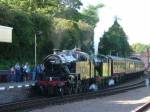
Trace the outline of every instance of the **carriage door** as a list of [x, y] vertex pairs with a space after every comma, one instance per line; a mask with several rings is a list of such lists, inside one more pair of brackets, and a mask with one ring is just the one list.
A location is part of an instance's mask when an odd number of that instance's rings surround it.
[[112, 73], [112, 61], [109, 57], [108, 59], [108, 76], [110, 77]]

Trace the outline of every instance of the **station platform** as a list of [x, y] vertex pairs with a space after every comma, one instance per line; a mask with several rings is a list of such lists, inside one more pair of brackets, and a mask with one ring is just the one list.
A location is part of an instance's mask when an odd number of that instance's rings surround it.
[[34, 86], [36, 81], [26, 81], [22, 82], [14, 82], [4, 83], [0, 83], [0, 104], [12, 102], [16, 101], [23, 100], [30, 98], [31, 94], [31, 90], [33, 86]]
[[28, 88], [32, 86], [34, 86], [36, 81], [25, 81], [23, 82], [14, 82], [4, 83], [0, 83], [0, 91], [9, 90], [23, 88]]

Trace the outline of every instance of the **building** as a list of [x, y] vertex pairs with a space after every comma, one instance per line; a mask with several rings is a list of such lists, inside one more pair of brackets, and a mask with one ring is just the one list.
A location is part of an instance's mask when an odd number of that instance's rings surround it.
[[12, 43], [12, 30], [13, 28], [12, 27], [8, 27], [0, 25], [0, 42], [3, 42]]

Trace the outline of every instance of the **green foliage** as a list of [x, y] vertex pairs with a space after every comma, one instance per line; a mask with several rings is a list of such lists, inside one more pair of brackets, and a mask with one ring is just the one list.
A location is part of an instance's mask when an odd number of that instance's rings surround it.
[[66, 5], [64, 6], [69, 6], [70, 8], [79, 9], [81, 8], [79, 7], [83, 5], [82, 4], [80, 0], [60, 0], [62, 4]]
[[61, 12], [56, 13], [55, 17], [67, 19], [75, 21], [78, 21], [80, 18], [80, 14], [76, 9], [70, 8], [63, 8], [65, 9], [61, 10]]
[[51, 36], [53, 35], [51, 34], [52, 32], [53, 27], [52, 18], [48, 16], [41, 15], [33, 13], [31, 16], [32, 16], [31, 20], [32, 20], [34, 28], [34, 35], [36, 32], [37, 40], [37, 54], [39, 54], [38, 56], [39, 60], [43, 58], [50, 53], [52, 53], [53, 49], [53, 45]]
[[[52, 53], [53, 48], [67, 49], [71, 49], [75, 47], [79, 47], [86, 52], [87, 52], [91, 53], [92, 51], [94, 27], [86, 23], [84, 18], [84, 21], [81, 21], [81, 15], [79, 11], [78, 10], [82, 4], [79, 0], [0, 0], [0, 24], [3, 25], [13, 27], [13, 43], [11, 44], [4, 43], [0, 43], [0, 51], [2, 55], [0, 55], [0, 68], [8, 68], [12, 65], [13, 65], [17, 62], [23, 63], [28, 62], [32, 64], [34, 63], [34, 47], [35, 43], [34, 39], [36, 33], [37, 39], [37, 62], [41, 62], [44, 57], [49, 54]], [[39, 32], [41, 32], [40, 36]]]
[[8, 7], [3, 5], [0, 5], [0, 12], [1, 10], [0, 17], [0, 24], [13, 27], [13, 43], [11, 44], [4, 43], [0, 43], [0, 51], [2, 55], [0, 55], [0, 62], [4, 64], [4, 68], [6, 63], [8, 67], [9, 66], [17, 62], [24, 63], [27, 61], [31, 63], [35, 62], [34, 61], [34, 34], [38, 31], [42, 31], [42, 35], [40, 40], [40, 36], [37, 35], [37, 41], [38, 45], [37, 47], [38, 51], [37, 55], [38, 53], [39, 62], [43, 59], [41, 58], [52, 52], [53, 46], [52, 42], [51, 41], [51, 33], [52, 25], [51, 18], [43, 15], [35, 14], [30, 14], [23, 12], [25, 11], [18, 10], [14, 10], [9, 7], [11, 9], [8, 9]]
[[89, 46], [89, 42], [90, 44], [93, 40], [93, 28], [86, 23], [82, 22], [83, 21], [75, 22], [73, 21], [60, 18], [55, 18], [54, 21], [55, 31], [55, 35], [58, 35], [53, 39], [54, 41], [55, 48], [66, 49], [73, 49], [75, 47], [79, 47], [83, 50], [87, 52], [92, 52], [92, 45]]
[[12, 11], [8, 10], [10, 7], [6, 5], [2, 4], [0, 4], [0, 24], [7, 25], [5, 26], [10, 25], [11, 26], [12, 25], [12, 21], [13, 17]]
[[96, 25], [96, 24], [99, 20], [98, 14], [97, 13], [98, 9], [104, 7], [104, 5], [103, 4], [99, 4], [95, 6], [91, 5], [88, 6], [87, 9], [84, 9], [81, 14], [81, 19], [85, 22], [93, 26], [94, 28]]
[[81, 0], [0, 0], [1, 3], [7, 4], [12, 7], [16, 9], [19, 9], [30, 12], [34, 12], [38, 13], [47, 14], [53, 16], [57, 13], [62, 12], [61, 10], [62, 10], [68, 7], [69, 8], [75, 9], [79, 9], [82, 4], [80, 1]]
[[150, 48], [150, 45], [147, 45], [139, 43], [134, 43], [136, 44], [132, 44], [132, 48], [135, 53], [141, 53], [146, 52], [147, 48]]
[[93, 46], [94, 46], [93, 40], [94, 41], [93, 39], [94, 31], [93, 27], [86, 23], [82, 21], [79, 21], [78, 24], [78, 26], [80, 30], [80, 37], [81, 35], [80, 42], [81, 42], [80, 45], [82, 50], [88, 52], [86, 53], [90, 53], [90, 54], [94, 52]]
[[38, 13], [48, 15], [54, 17], [62, 18], [77, 21], [81, 20], [80, 19], [85, 22], [95, 27], [96, 23], [99, 21], [97, 13], [97, 10], [102, 7], [103, 7], [103, 4], [99, 4], [95, 6], [89, 5], [90, 6], [86, 9], [84, 9], [82, 13], [79, 13], [78, 8], [79, 10], [82, 5], [81, 0], [0, 0], [0, 3], [6, 4], [12, 8], [19, 10], [23, 10], [29, 13]]
[[127, 37], [124, 31], [123, 30], [123, 29], [118, 23], [116, 19], [114, 23], [109, 29], [108, 32], [104, 32], [104, 34], [102, 38], [100, 38], [100, 42], [98, 48], [98, 52], [102, 54], [109, 54], [122, 56], [126, 56], [130, 54], [132, 50], [131, 49], [128, 42]]

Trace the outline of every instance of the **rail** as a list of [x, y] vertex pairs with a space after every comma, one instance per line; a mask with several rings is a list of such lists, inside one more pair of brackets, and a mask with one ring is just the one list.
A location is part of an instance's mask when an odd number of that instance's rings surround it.
[[144, 104], [133, 111], [131, 112], [145, 112], [149, 107], [150, 109], [150, 101], [146, 101], [148, 102]]

